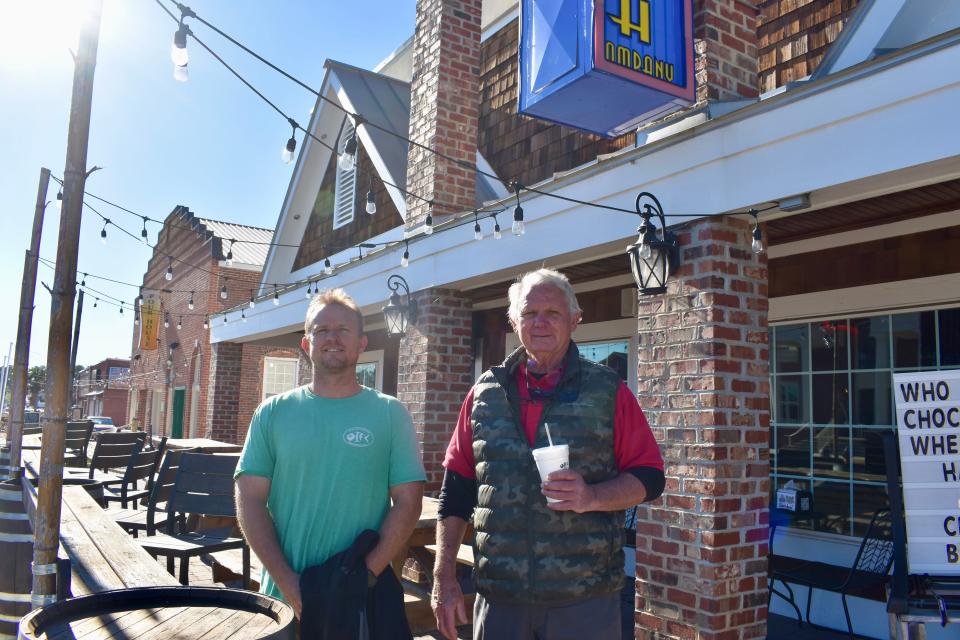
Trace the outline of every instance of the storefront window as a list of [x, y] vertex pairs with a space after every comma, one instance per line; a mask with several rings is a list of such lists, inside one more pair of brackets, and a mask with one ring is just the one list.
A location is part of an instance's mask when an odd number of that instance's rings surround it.
[[605, 365], [615, 370], [620, 376], [622, 380], [626, 381], [628, 372], [628, 340], [616, 340], [612, 341], [577, 343], [581, 355], [588, 360]]
[[771, 492], [791, 481], [799, 488], [813, 491], [814, 509], [828, 516], [818, 523], [796, 526], [853, 536], [862, 536], [875, 510], [886, 503], [886, 492], [882, 434], [895, 428], [894, 403], [891, 386], [893, 372], [955, 368], [960, 366], [960, 307], [949, 309], [775, 326], [771, 330]]
[[357, 382], [361, 385], [370, 388], [377, 388], [377, 362], [368, 362], [364, 363], [358, 363], [356, 369]]

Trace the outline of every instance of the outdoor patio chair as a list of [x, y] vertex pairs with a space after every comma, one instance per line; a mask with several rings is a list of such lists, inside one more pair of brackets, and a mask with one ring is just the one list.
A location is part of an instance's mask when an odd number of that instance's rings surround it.
[[186, 453], [194, 453], [197, 449], [184, 449], [180, 450], [168, 449], [163, 456], [162, 462], [153, 482], [149, 495], [146, 508], [131, 507], [109, 509], [107, 513], [126, 531], [136, 537], [142, 530], [147, 536], [154, 535], [159, 527], [164, 527], [167, 521], [166, 504], [173, 489], [182, 456]]
[[[119, 488], [109, 487], [104, 487], [104, 499], [108, 506], [112, 502], [120, 502], [122, 508], [126, 509], [128, 504], [149, 496], [153, 483], [153, 478], [160, 452], [156, 449], [137, 452], [130, 457]], [[138, 488], [138, 484], [141, 480], [145, 482], [145, 487]]]
[[64, 463], [65, 466], [72, 466], [87, 467], [87, 451], [93, 430], [94, 423], [91, 421], [68, 421], [66, 425], [65, 438], [64, 442], [65, 446]]
[[[807, 562], [781, 556], [771, 556], [769, 580], [770, 594], [775, 593], [785, 600], [797, 611], [798, 622], [802, 623], [789, 583], [807, 587], [806, 619], [811, 625], [810, 612], [813, 588], [840, 593], [849, 634], [852, 639], [854, 636], [847, 600], [847, 595], [856, 595], [886, 601], [885, 587], [890, 579], [889, 573], [894, 560], [894, 548], [891, 523], [891, 513], [889, 509], [880, 509], [874, 514], [861, 542], [852, 566], [846, 567], [815, 561]], [[789, 596], [772, 588], [776, 579], [788, 586]]]
[[142, 432], [116, 432], [99, 434], [89, 466], [89, 478], [101, 480], [105, 486], [121, 484], [123, 480], [121, 476], [108, 473], [112, 470], [126, 469], [131, 457], [143, 448], [146, 434]]
[[184, 586], [189, 584], [189, 559], [195, 556], [238, 548], [242, 550], [243, 587], [248, 588], [250, 575], [250, 549], [242, 537], [232, 536], [229, 529], [198, 532], [177, 532], [178, 513], [236, 518], [233, 474], [239, 459], [239, 455], [215, 455], [195, 453], [187, 453], [182, 456], [173, 489], [167, 503], [166, 533], [159, 533], [138, 539], [145, 550], [154, 557], [163, 556], [167, 557], [167, 570], [174, 574], [174, 559], [180, 559], [179, 580]]

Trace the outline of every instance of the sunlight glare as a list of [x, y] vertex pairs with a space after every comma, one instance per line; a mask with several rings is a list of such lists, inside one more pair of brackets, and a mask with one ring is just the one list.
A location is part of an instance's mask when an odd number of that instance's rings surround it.
[[0, 0], [0, 10], [4, 16], [0, 29], [0, 66], [25, 70], [33, 70], [50, 65], [71, 62], [69, 51], [76, 51], [79, 33], [84, 19], [90, 12], [91, 0]]

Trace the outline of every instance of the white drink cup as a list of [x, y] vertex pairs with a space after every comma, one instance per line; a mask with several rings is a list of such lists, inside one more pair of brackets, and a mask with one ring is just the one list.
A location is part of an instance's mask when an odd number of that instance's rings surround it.
[[[569, 448], [567, 444], [562, 444], [534, 449], [532, 450], [533, 456], [539, 472], [542, 481], [546, 482], [550, 472], [569, 468]], [[547, 502], [561, 502], [557, 499], [547, 497]]]

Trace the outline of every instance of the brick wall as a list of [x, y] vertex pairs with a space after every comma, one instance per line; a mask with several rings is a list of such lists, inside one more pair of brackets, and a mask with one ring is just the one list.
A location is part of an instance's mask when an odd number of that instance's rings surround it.
[[758, 87], [761, 92], [766, 92], [809, 75], [816, 70], [828, 47], [836, 40], [848, 19], [857, 6], [860, 0], [762, 0], [758, 3], [760, 12], [757, 28], [759, 52], [759, 68]]
[[679, 228], [678, 234], [682, 253], [681, 266], [663, 296], [641, 297], [639, 307], [639, 399], [660, 443], [666, 466], [666, 487], [662, 497], [640, 509], [637, 531], [637, 638], [763, 638], [766, 632], [769, 471], [769, 405], [766, 258], [750, 251], [750, 225], [731, 218], [701, 220]]
[[211, 391], [208, 401], [207, 410], [210, 426], [208, 437], [218, 440], [232, 442], [236, 435], [236, 428], [240, 405], [240, 388], [243, 346], [238, 343], [221, 342], [212, 346], [211, 371]]
[[[413, 55], [413, 80], [411, 84], [411, 113], [408, 138], [449, 157], [473, 165], [476, 155], [479, 82], [481, 0], [418, 0]], [[408, 155], [406, 188], [420, 197], [437, 201], [438, 205], [433, 211], [434, 217], [475, 208], [475, 174], [452, 161], [410, 144]], [[432, 207], [422, 200], [407, 196], [407, 227], [420, 226]]]
[[416, 324], [399, 343], [398, 396], [411, 414], [421, 448], [427, 478], [426, 493], [436, 495], [439, 491], [443, 478], [442, 459], [456, 422], [460, 406], [473, 383], [472, 330], [471, 302], [458, 291], [443, 289], [429, 289], [412, 294], [419, 306], [419, 316]]
[[757, 46], [756, 23], [758, 14], [754, 0], [694, 0], [694, 61], [696, 80], [696, 102], [701, 103], [708, 101], [742, 99], [757, 97]]

